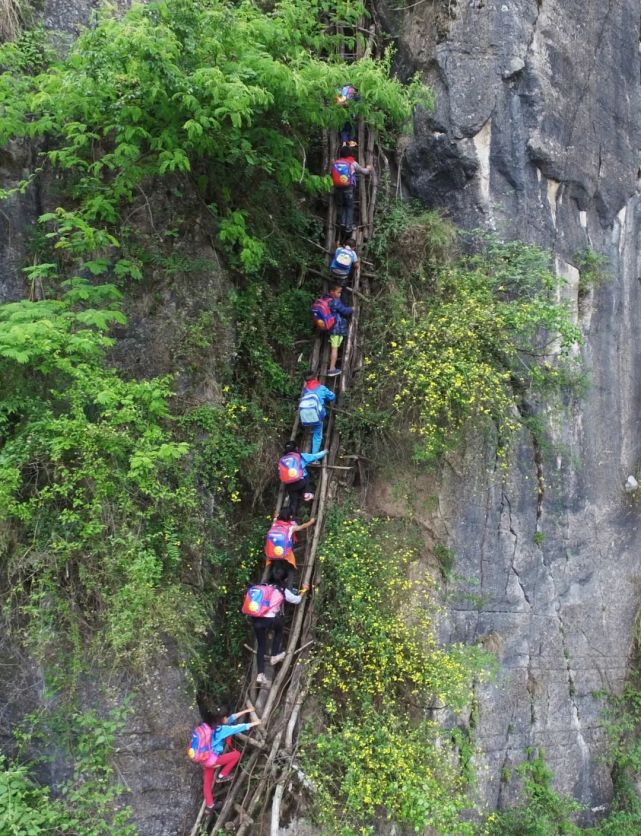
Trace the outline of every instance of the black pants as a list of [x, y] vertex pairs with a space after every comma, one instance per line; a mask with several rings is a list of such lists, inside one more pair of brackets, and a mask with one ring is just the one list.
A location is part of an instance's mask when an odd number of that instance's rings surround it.
[[335, 188], [334, 192], [336, 196], [337, 214], [338, 219], [341, 229], [342, 238], [345, 240], [351, 236], [354, 224], [354, 198], [355, 186], [350, 186], [345, 188]]
[[265, 667], [265, 656], [267, 641], [267, 633], [271, 629], [273, 633], [272, 637], [271, 654], [273, 656], [277, 655], [280, 651], [282, 641], [284, 621], [282, 616], [277, 616], [273, 618], [263, 617], [256, 617], [252, 618], [254, 633], [256, 638], [257, 648], [257, 670], [259, 674], [264, 673]]
[[310, 477], [308, 474], [306, 477], [296, 482], [285, 485], [285, 489], [288, 499], [288, 508], [291, 512], [293, 519], [297, 519], [298, 509], [304, 493], [310, 491]]

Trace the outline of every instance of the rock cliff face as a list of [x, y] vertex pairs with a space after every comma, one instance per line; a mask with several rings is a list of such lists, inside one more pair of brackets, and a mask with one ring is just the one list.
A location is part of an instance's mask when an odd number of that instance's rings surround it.
[[[416, 515], [430, 535], [445, 540], [456, 554], [457, 593], [448, 609], [443, 638], [472, 642], [488, 636], [500, 659], [500, 675], [493, 685], [480, 688], [477, 726], [479, 793], [489, 807], [501, 806], [513, 790], [501, 781], [502, 768], [522, 760], [526, 746], [543, 746], [559, 787], [586, 805], [586, 820], [611, 798], [610, 776], [599, 761], [604, 745], [597, 689], [618, 691], [624, 682], [638, 608], [641, 573], [641, 505], [622, 491], [627, 474], [637, 472], [641, 451], [641, 345], [638, 338], [641, 303], [639, 277], [641, 205], [638, 184], [641, 119], [639, 40], [640, 9], [637, 0], [596, 3], [567, 0], [425, 0], [400, 12], [382, 8], [381, 16], [400, 39], [399, 72], [408, 75], [418, 70], [437, 91], [437, 111], [417, 118], [416, 137], [405, 153], [403, 171], [407, 193], [443, 210], [465, 226], [487, 226], [505, 238], [520, 238], [553, 250], [558, 271], [568, 280], [564, 293], [586, 338], [581, 352], [591, 381], [587, 393], [560, 413], [547, 415], [553, 431], [542, 451], [525, 431], [517, 444], [507, 474], [497, 469], [491, 441], [472, 438], [458, 460], [446, 465], [438, 483], [423, 490], [439, 497], [436, 514], [417, 501]], [[588, 248], [608, 256], [611, 279], [586, 295], [579, 293], [579, 252]], [[383, 484], [373, 494], [377, 506], [398, 511]]]
[[[446, 211], [464, 226], [487, 225], [503, 236], [535, 242], [554, 251], [558, 270], [567, 278], [566, 296], [586, 337], [582, 352], [591, 380], [585, 397], [548, 416], [553, 433], [542, 450], [525, 431], [518, 441], [507, 473], [498, 469], [491, 440], [475, 436], [437, 478], [417, 485], [415, 515], [431, 538], [447, 543], [456, 552], [454, 585], [442, 638], [470, 642], [485, 638], [498, 652], [501, 672], [494, 684], [478, 688], [478, 794], [489, 808], [504, 804], [513, 790], [501, 781], [502, 769], [521, 760], [527, 746], [544, 746], [559, 788], [576, 796], [591, 811], [610, 801], [611, 779], [598, 759], [604, 748], [596, 689], [619, 690], [625, 678], [639, 600], [641, 577], [641, 503], [622, 491], [627, 474], [637, 472], [641, 456], [641, 288], [639, 281], [641, 206], [637, 177], [641, 144], [640, 13], [638, 0], [587, 2], [580, 0], [422, 0], [399, 13], [397, 0], [379, 13], [400, 43], [398, 71], [405, 76], [419, 70], [437, 92], [437, 111], [417, 117], [416, 136], [403, 158], [405, 192]], [[171, 665], [159, 675], [167, 700], [153, 694], [135, 713], [123, 737], [120, 764], [133, 791], [136, 818], [144, 833], [176, 833], [191, 819], [195, 797], [176, 785], [177, 775], [188, 781], [180, 742], [193, 719], [180, 678]], [[19, 268], [24, 265], [26, 235], [40, 210], [34, 193], [4, 206], [0, 221], [0, 298], [5, 301], [25, 294]], [[609, 257], [611, 280], [580, 298], [577, 253], [589, 247]], [[73, 30], [93, 6], [88, 0], [49, 0], [45, 18], [55, 28]], [[17, 181], [28, 162], [24, 148], [0, 158], [2, 186]], [[371, 505], [396, 513], [403, 512], [388, 485], [381, 482], [372, 489]], [[31, 709], [41, 701], [35, 669], [26, 699]], [[144, 320], [144, 298], [136, 309]]]

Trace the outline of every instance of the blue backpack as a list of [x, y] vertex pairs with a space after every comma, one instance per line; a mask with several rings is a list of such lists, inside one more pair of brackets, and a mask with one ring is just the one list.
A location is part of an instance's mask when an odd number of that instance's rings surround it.
[[308, 426], [320, 423], [323, 419], [323, 406], [319, 396], [312, 392], [306, 392], [301, 398], [299, 402], [299, 413], [300, 421], [303, 426]]
[[335, 252], [330, 267], [331, 272], [339, 276], [344, 277], [348, 276], [354, 261], [354, 252], [350, 249], [342, 247], [338, 247]]

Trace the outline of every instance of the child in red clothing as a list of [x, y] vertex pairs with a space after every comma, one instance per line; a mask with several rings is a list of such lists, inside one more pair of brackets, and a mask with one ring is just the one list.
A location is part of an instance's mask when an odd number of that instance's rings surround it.
[[246, 731], [260, 724], [260, 720], [249, 723], [235, 724], [240, 717], [252, 712], [253, 708], [227, 716], [227, 711], [221, 707], [212, 712], [206, 712], [205, 722], [211, 729], [211, 735], [210, 752], [206, 760], [202, 762], [203, 772], [203, 791], [207, 814], [214, 811], [214, 800], [212, 790], [215, 769], [221, 769], [216, 783], [222, 783], [232, 779], [231, 772], [240, 760], [241, 753], [232, 747], [224, 751], [228, 741], [232, 736]]

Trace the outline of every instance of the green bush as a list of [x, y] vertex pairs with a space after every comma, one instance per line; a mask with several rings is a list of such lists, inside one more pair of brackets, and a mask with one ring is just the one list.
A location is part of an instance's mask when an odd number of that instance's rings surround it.
[[567, 355], [581, 337], [565, 309], [555, 298], [560, 281], [550, 271], [549, 256], [537, 248], [518, 242], [502, 244], [486, 237], [476, 241], [474, 254], [445, 257], [452, 249], [453, 233], [446, 223], [433, 214], [410, 207], [394, 204], [373, 247], [378, 259], [380, 288], [375, 302], [366, 307], [363, 320], [368, 350], [359, 390], [351, 397], [355, 405], [347, 428], [360, 437], [401, 444], [407, 436], [414, 439], [414, 457], [419, 461], [432, 461], [455, 442], [457, 435], [470, 419], [490, 421], [497, 427], [501, 450], [519, 422], [518, 408], [524, 396], [565, 379], [564, 367], [572, 364]]
[[109, 323], [122, 317], [117, 309], [76, 307], [79, 294], [103, 301], [118, 294], [103, 285], [97, 293], [77, 280], [60, 301], [20, 302], [0, 306], [0, 371], [4, 384], [0, 413], [0, 521], [13, 524], [13, 539], [29, 546], [26, 551], [14, 543], [3, 559], [3, 586], [23, 613], [33, 617], [32, 639], [37, 637], [50, 646], [67, 634], [74, 611], [82, 612], [88, 623], [104, 627], [103, 637], [113, 650], [130, 650], [134, 643], [142, 660], [162, 628], [186, 640], [205, 615], [193, 596], [183, 601], [180, 580], [182, 544], [192, 538], [197, 506], [194, 486], [182, 463], [189, 447], [172, 433], [168, 404], [171, 380], [126, 381], [106, 365], [105, 352], [111, 341], [104, 335]]
[[[97, 249], [96, 229], [119, 227], [122, 208], [140, 198], [162, 178], [181, 190], [191, 190], [209, 207], [212, 229], [236, 266], [246, 273], [255, 273], [270, 260], [282, 268], [282, 223], [288, 224], [290, 233], [301, 232], [301, 211], [284, 217], [280, 207], [291, 205], [291, 193], [300, 189], [312, 194], [330, 190], [326, 172], [314, 173], [307, 161], [311, 142], [323, 128], [338, 128], [345, 116], [340, 108], [328, 106], [336, 87], [344, 83], [347, 74], [362, 96], [352, 109], [385, 137], [409, 121], [414, 101], [429, 102], [429, 93], [417, 82], [404, 87], [389, 75], [390, 55], [381, 60], [365, 58], [347, 65], [337, 56], [342, 43], [353, 40], [332, 32], [331, 19], [349, 25], [365, 13], [361, 4], [335, 4], [326, 0], [280, 0], [268, 12], [252, 2], [231, 3], [227, 0], [163, 1], [135, 5], [121, 18], [103, 15], [96, 25], [83, 33], [63, 61], [41, 53], [46, 69], [16, 44], [0, 49], [0, 66], [8, 68], [0, 77], [0, 145], [18, 137], [47, 138], [48, 151], [42, 152], [39, 171], [52, 168], [65, 174], [65, 185], [75, 207], [49, 217], [57, 235], [56, 248], [67, 253]], [[280, 246], [269, 243], [275, 232]]]
[[[40, 786], [32, 776], [30, 765], [9, 761], [0, 754], [0, 832], [9, 836], [49, 836], [53, 833], [88, 836], [101, 836], [106, 833], [116, 836], [132, 836], [137, 830], [129, 823], [131, 812], [128, 807], [114, 806], [125, 788], [114, 782], [114, 770], [110, 762], [114, 744], [114, 738], [123, 721], [122, 711], [100, 720], [93, 712], [81, 713], [48, 713], [46, 718], [31, 717], [26, 719], [36, 728], [46, 728], [55, 732], [57, 748], [64, 750], [70, 777], [59, 788], [59, 794], [54, 799], [49, 788]], [[16, 733], [23, 745], [28, 742], [50, 746], [41, 733], [23, 730]]]
[[494, 813], [489, 816], [482, 832], [486, 836], [506, 836], [510, 834], [522, 836], [556, 836], [578, 834], [582, 831], [570, 818], [581, 809], [581, 805], [570, 798], [562, 796], [551, 789], [552, 773], [545, 763], [543, 750], [536, 753], [529, 751], [528, 759], [516, 769], [517, 774], [522, 778], [524, 801], [520, 806], [499, 813]]
[[482, 675], [490, 660], [479, 648], [438, 648], [432, 624], [434, 611], [429, 580], [407, 581], [408, 567], [417, 555], [388, 520], [365, 520], [341, 510], [333, 511], [319, 556], [323, 574], [318, 620], [318, 655], [314, 681], [317, 702], [322, 711], [321, 730], [308, 730], [303, 747], [306, 772], [314, 784], [317, 818], [328, 833], [352, 834], [368, 832], [382, 814], [399, 824], [409, 824], [419, 832], [430, 825], [440, 832], [472, 833], [472, 827], [458, 817], [465, 804], [465, 775], [456, 760], [448, 732], [429, 719], [430, 708], [446, 706], [456, 712], [470, 699], [472, 678]]

